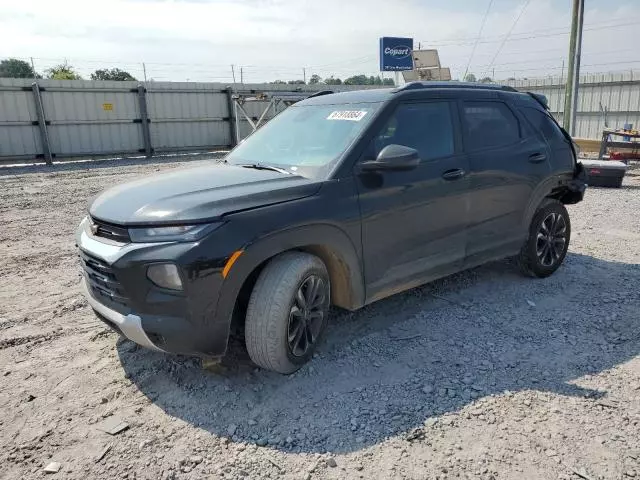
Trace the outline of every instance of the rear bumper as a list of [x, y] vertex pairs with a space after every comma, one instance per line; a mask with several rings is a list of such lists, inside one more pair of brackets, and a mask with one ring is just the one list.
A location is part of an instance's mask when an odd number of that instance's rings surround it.
[[585, 181], [586, 175], [582, 163], [578, 162], [573, 173], [572, 177], [566, 184], [567, 191], [561, 196], [560, 200], [565, 204], [575, 204], [581, 202], [583, 199], [587, 185]]

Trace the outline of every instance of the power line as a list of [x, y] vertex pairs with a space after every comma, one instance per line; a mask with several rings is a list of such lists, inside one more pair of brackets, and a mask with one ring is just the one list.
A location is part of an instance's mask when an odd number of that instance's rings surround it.
[[491, 68], [499, 55], [506, 42], [529, 4], [531, 0], [525, 0], [525, 1], [518, 15], [504, 38], [492, 60], [487, 70]]
[[464, 74], [462, 78], [464, 80], [466, 77], [471, 63], [477, 47], [479, 41], [482, 35], [482, 33], [492, 5], [494, 0], [489, 0], [488, 6], [482, 21], [481, 25], [476, 41], [473, 46], [472, 51], [467, 64]]
[[[552, 37], [557, 36], [567, 35], [571, 32], [568, 30], [565, 31], [546, 34], [539, 34], [521, 37], [510, 38], [508, 41], [512, 42], [533, 39]], [[640, 21], [638, 20], [632, 22], [613, 24], [598, 27], [584, 28], [584, 31], [592, 31], [629, 26], [639, 26]], [[472, 42], [469, 41], [457, 43], [435, 43], [422, 40], [421, 43], [426, 43], [432, 47], [441, 47], [464, 46], [472, 45]], [[486, 40], [484, 41], [478, 41], [479, 44], [499, 43], [502, 40]], [[541, 31], [546, 31], [544, 30], [533, 30], [531, 31], [523, 32], [515, 35], [534, 34]], [[484, 37], [487, 38], [495, 38], [493, 37]]]
[[[628, 25], [631, 19], [633, 25], [640, 23], [640, 17], [620, 17], [618, 18], [612, 18], [604, 21], [585, 23], [585, 26], [594, 27], [599, 26], [602, 28], [614, 27], [618, 25]], [[476, 40], [477, 36], [471, 37], [459, 37], [445, 38], [426, 40], [421, 40], [422, 43], [433, 44], [437, 44], [443, 42], [462, 42], [465, 44], [471, 44]], [[553, 31], [556, 30], [562, 30], [561, 34], [568, 31], [565, 26], [559, 27], [550, 27], [520, 32], [514, 35], [527, 35]], [[498, 42], [504, 37], [501, 35], [490, 35], [481, 38], [484, 39], [495, 39], [494, 42]], [[616, 22], [619, 21], [625, 21], [622, 24], [618, 23], [611, 25], [611, 22]]]

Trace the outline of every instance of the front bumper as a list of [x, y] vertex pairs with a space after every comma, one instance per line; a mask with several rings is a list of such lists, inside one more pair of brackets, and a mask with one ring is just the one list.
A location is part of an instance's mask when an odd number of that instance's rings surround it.
[[130, 314], [124, 315], [104, 305], [96, 300], [90, 292], [85, 277], [81, 281], [81, 289], [89, 304], [98, 315], [113, 328], [130, 340], [140, 345], [155, 350], [164, 351], [153, 344], [143, 329], [141, 323], [141, 318], [134, 314]]
[[[210, 244], [181, 242], [135, 243], [120, 243], [93, 236], [85, 219], [76, 232], [76, 243], [79, 249], [83, 268], [82, 290], [89, 304], [103, 321], [129, 339], [142, 346], [163, 352], [210, 357], [220, 357], [225, 354], [235, 296], [221, 294], [223, 278], [220, 272], [225, 259], [204, 255], [214, 250]], [[171, 291], [156, 286], [145, 275], [150, 264], [172, 262], [178, 267], [183, 283], [183, 291]]]

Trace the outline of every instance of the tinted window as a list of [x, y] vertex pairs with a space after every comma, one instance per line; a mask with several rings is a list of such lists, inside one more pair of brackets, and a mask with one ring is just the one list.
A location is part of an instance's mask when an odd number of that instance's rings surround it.
[[565, 137], [555, 122], [550, 118], [548, 114], [537, 109], [528, 107], [521, 109], [527, 119], [544, 137], [549, 143], [560, 141], [565, 141]]
[[497, 147], [509, 145], [517, 142], [520, 138], [519, 122], [513, 113], [504, 103], [498, 102], [464, 102], [464, 119], [466, 130], [466, 143], [467, 149], [472, 150]]
[[452, 155], [454, 151], [454, 138], [452, 118], [450, 104], [446, 102], [435, 102], [431, 103], [405, 104], [399, 106], [374, 141], [375, 156], [386, 146], [390, 144], [404, 145], [418, 150], [421, 160], [427, 160]]
[[244, 164], [253, 163], [279, 166], [299, 174], [315, 177], [324, 168], [330, 166], [353, 142], [366, 127], [380, 106], [379, 102], [342, 105], [298, 105], [288, 108], [252, 134], [236, 147], [226, 158], [230, 164]]

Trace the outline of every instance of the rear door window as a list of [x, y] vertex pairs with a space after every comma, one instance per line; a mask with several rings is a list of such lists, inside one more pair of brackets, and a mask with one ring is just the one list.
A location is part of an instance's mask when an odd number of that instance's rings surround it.
[[502, 147], [516, 143], [521, 139], [519, 120], [504, 102], [493, 101], [463, 102], [463, 118], [465, 129], [465, 144], [468, 151]]
[[423, 161], [454, 155], [454, 136], [452, 112], [450, 102], [443, 101], [435, 102], [404, 104], [399, 105], [374, 140], [374, 153], [376, 157], [384, 147], [391, 144], [396, 144], [414, 148], [419, 152], [420, 158]]

